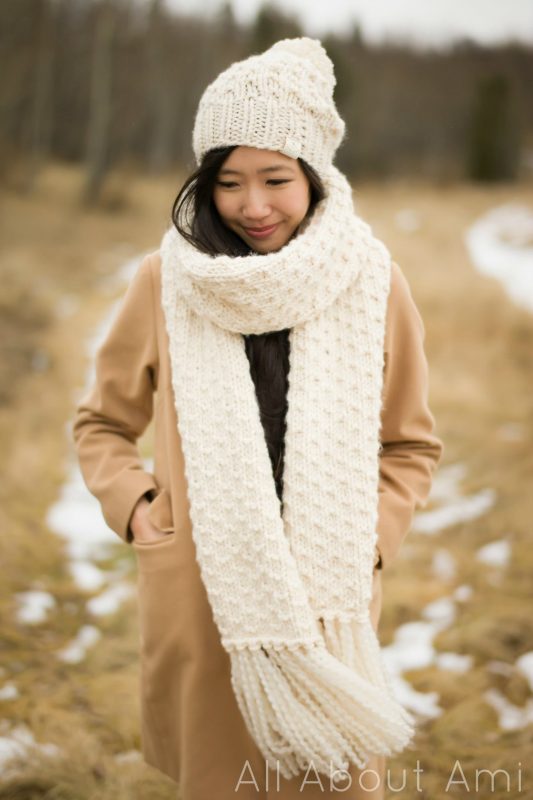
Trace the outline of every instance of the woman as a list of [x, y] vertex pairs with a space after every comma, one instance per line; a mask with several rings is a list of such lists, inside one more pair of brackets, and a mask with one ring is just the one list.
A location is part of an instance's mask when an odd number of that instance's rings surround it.
[[[351, 187], [332, 161], [345, 129], [333, 101], [333, 65], [318, 41], [305, 38], [279, 41], [266, 52], [229, 66], [203, 93], [195, 120], [193, 142], [198, 168], [183, 187], [174, 205], [173, 222], [158, 251], [144, 258], [96, 360], [96, 383], [78, 408], [73, 429], [82, 472], [110, 527], [135, 548], [139, 567], [142, 685], [142, 743], [145, 760], [178, 781], [181, 800], [216, 798], [383, 797], [385, 756], [403, 751], [413, 736], [413, 721], [396, 699], [380, 654], [377, 629], [381, 607], [381, 571], [395, 559], [417, 505], [424, 505], [442, 449], [427, 402], [428, 375], [423, 346], [424, 328], [404, 276], [383, 245], [353, 210]], [[152, 417], [156, 390], [154, 471], [144, 469], [135, 443]]]

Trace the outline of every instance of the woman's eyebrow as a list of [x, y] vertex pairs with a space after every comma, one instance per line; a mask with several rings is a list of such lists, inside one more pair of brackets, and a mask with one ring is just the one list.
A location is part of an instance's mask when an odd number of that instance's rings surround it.
[[[275, 165], [267, 167], [257, 170], [258, 174], [269, 172], [273, 172], [281, 170], [287, 170], [292, 172], [292, 168], [288, 165]], [[219, 175], [227, 175], [232, 174], [237, 175], [241, 175], [242, 173], [238, 171], [227, 168], [224, 168], [219, 171]]]

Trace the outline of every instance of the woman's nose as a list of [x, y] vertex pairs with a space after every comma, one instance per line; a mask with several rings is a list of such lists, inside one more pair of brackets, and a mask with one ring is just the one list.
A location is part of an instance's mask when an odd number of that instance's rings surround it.
[[261, 192], [249, 192], [244, 201], [242, 208], [242, 213], [244, 217], [253, 220], [261, 219], [266, 217], [271, 213], [271, 208], [267, 201], [266, 197]]

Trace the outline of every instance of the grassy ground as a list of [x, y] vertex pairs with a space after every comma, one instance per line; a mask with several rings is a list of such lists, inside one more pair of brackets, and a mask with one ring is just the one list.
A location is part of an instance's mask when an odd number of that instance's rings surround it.
[[[173, 784], [142, 763], [114, 758], [140, 748], [137, 696], [137, 624], [135, 599], [126, 602], [116, 614], [98, 621], [104, 635], [80, 665], [67, 665], [55, 659], [55, 652], [69, 642], [82, 624], [93, 623], [84, 607], [88, 596], [77, 588], [69, 574], [62, 541], [48, 530], [43, 520], [63, 481], [65, 459], [72, 449], [64, 427], [73, 410], [73, 393], [84, 383], [87, 361], [80, 357], [85, 341], [115, 298], [106, 281], [128, 257], [158, 244], [179, 179], [175, 176], [158, 180], [125, 174], [115, 177], [100, 211], [86, 212], [77, 204], [82, 179], [75, 169], [54, 165], [46, 169], [34, 195], [25, 197], [5, 188], [1, 191], [2, 292], [0, 334], [6, 350], [2, 365], [0, 406], [1, 520], [0, 560], [4, 568], [0, 589], [0, 686], [13, 679], [20, 696], [0, 703], [0, 738], [14, 724], [26, 723], [38, 741], [57, 743], [64, 755], [50, 761], [32, 755], [16, 778], [0, 777], [0, 799], [108, 800], [162, 800], [176, 796]], [[533, 405], [531, 401], [533, 316], [513, 305], [496, 282], [480, 276], [469, 263], [462, 237], [465, 229], [484, 211], [507, 200], [528, 202], [532, 186], [477, 187], [396, 182], [388, 185], [366, 184], [355, 186], [358, 209], [385, 241], [408, 278], [426, 327], [426, 350], [431, 368], [430, 403], [446, 448], [443, 464], [464, 463], [468, 474], [461, 487], [465, 495], [491, 486], [498, 494], [492, 510], [477, 520], [452, 526], [433, 537], [412, 533], [397, 560], [385, 574], [381, 639], [386, 644], [399, 624], [418, 619], [427, 602], [449, 595], [455, 586], [468, 583], [473, 589], [472, 599], [458, 606], [457, 622], [436, 638], [437, 649], [474, 655], [474, 668], [460, 676], [431, 667], [411, 672], [407, 677], [418, 691], [438, 691], [445, 714], [421, 726], [415, 747], [389, 763], [392, 784], [401, 785], [402, 773], [421, 764], [421, 798], [475, 797], [475, 769], [508, 769], [512, 782], [510, 794], [499, 780], [490, 798], [517, 796], [517, 769], [522, 762], [524, 797], [533, 797], [533, 774], [527, 772], [532, 728], [502, 732], [495, 713], [482, 698], [487, 687], [498, 687], [515, 705], [524, 705], [530, 696], [527, 683], [515, 673], [506, 678], [486, 669], [493, 659], [512, 664], [520, 654], [533, 650], [529, 608], [532, 567], [529, 483], [533, 469]], [[14, 594], [32, 587], [50, 591], [58, 603], [46, 622], [29, 628], [16, 621]], [[512, 559], [499, 578], [473, 558], [477, 547], [506, 535], [512, 543]], [[436, 578], [429, 567], [436, 547], [447, 547], [458, 563], [458, 573], [450, 584]], [[394, 217], [401, 208], [417, 211], [422, 226], [416, 234], [399, 230]], [[456, 759], [460, 761], [469, 785], [446, 786]], [[522, 426], [523, 437], [512, 441], [503, 434], [509, 421]], [[132, 559], [131, 553], [117, 541], [116, 560]], [[490, 782], [480, 780], [477, 796], [489, 797]]]

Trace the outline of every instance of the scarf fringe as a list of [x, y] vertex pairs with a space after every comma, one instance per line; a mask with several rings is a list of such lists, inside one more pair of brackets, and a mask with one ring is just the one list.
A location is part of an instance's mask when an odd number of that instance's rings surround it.
[[269, 766], [289, 778], [310, 767], [329, 776], [335, 770], [347, 770], [351, 761], [364, 770], [371, 754], [392, 755], [400, 751], [410, 742], [414, 732], [412, 716], [395, 700], [390, 677], [383, 662], [376, 634], [369, 619], [355, 620], [321, 619], [326, 645], [303, 645], [291, 648], [271, 647], [230, 649], [231, 681], [243, 718]]

